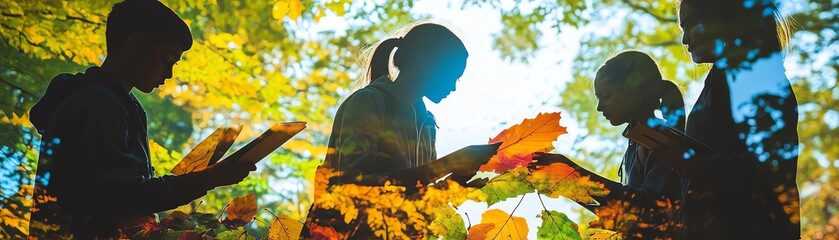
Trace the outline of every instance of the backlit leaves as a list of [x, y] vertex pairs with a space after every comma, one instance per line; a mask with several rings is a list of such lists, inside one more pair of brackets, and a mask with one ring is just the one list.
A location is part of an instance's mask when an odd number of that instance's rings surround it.
[[489, 206], [501, 201], [528, 193], [533, 192], [534, 190], [530, 183], [526, 180], [529, 173], [528, 168], [520, 167], [509, 171], [490, 180], [485, 186], [480, 189], [480, 191], [485, 198], [485, 200]]
[[209, 136], [202, 141], [179, 162], [171, 171], [174, 175], [181, 175], [189, 173], [201, 171], [209, 167], [211, 163], [219, 160], [226, 151], [227, 148], [235, 141], [239, 134], [242, 128], [233, 128], [221, 127], [217, 129]]
[[481, 167], [481, 171], [492, 171], [501, 173], [520, 166], [525, 166], [532, 161], [533, 153], [549, 151], [553, 149], [552, 143], [558, 136], [566, 133], [566, 128], [559, 125], [560, 115], [559, 111], [552, 113], [541, 113], [532, 119], [525, 119], [521, 123], [504, 130], [495, 137], [490, 139], [489, 143], [494, 143], [503, 142], [499, 148], [497, 153], [488, 163]]
[[480, 224], [476, 225], [469, 229], [469, 233], [467, 239], [472, 240], [495, 239], [527, 239], [528, 227], [524, 218], [520, 217], [512, 216], [501, 210], [495, 209], [490, 209], [482, 215], [482, 220]]
[[232, 200], [226, 209], [227, 217], [221, 222], [232, 228], [239, 227], [251, 222], [256, 214], [257, 209], [257, 205], [255, 195], [251, 193], [245, 196], [236, 198]]
[[457, 214], [453, 208], [448, 208], [444, 207], [439, 209], [434, 220], [429, 224], [429, 230], [435, 235], [440, 237], [444, 239], [466, 239], [466, 230], [464, 221], [462, 217], [458, 214]]
[[598, 183], [590, 180], [589, 176], [582, 176], [574, 168], [562, 163], [554, 163], [549, 165], [540, 167], [534, 171], [527, 177], [527, 181], [531, 183], [540, 193], [552, 198], [556, 198], [562, 196], [569, 198], [578, 202], [589, 203], [597, 203], [591, 196], [604, 196], [610, 192], [604, 187], [602, 183]]
[[283, 240], [298, 239], [303, 226], [299, 221], [292, 219], [285, 215], [281, 215], [273, 220], [269, 229], [268, 236], [268, 240]]
[[563, 213], [555, 211], [544, 211], [537, 216], [540, 217], [542, 221], [542, 225], [538, 227], [537, 238], [540, 239], [575, 240], [581, 240], [581, 238], [577, 224], [572, 221]]

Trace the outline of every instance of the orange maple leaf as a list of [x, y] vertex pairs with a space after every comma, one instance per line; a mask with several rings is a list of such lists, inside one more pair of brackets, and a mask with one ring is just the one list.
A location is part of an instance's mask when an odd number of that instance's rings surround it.
[[232, 200], [226, 208], [227, 216], [222, 222], [223, 223], [232, 229], [246, 224], [251, 222], [256, 214], [257, 209], [257, 205], [254, 194], [252, 193], [243, 197], [239, 197]]
[[560, 115], [559, 111], [551, 113], [541, 113], [534, 118], [522, 120], [522, 122], [504, 130], [495, 137], [489, 140], [489, 144], [503, 142], [499, 148], [497, 154], [491, 158], [489, 162], [479, 168], [482, 171], [502, 173], [519, 166], [525, 166], [532, 161], [535, 152], [544, 151], [549, 151], [553, 149], [552, 142], [556, 140], [558, 136], [567, 133], [566, 128], [559, 125]]
[[312, 239], [319, 240], [334, 240], [341, 239], [345, 238], [332, 227], [328, 226], [321, 226], [314, 224], [309, 224], [309, 229]]

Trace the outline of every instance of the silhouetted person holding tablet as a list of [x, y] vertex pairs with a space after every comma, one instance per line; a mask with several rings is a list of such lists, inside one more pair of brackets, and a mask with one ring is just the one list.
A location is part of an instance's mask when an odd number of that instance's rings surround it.
[[31, 121], [43, 135], [37, 171], [33, 210], [30, 227], [31, 236], [43, 239], [73, 239], [117, 238], [146, 221], [155, 221], [155, 212], [172, 209], [199, 198], [215, 187], [238, 183], [256, 167], [246, 161], [223, 161], [207, 170], [178, 176], [154, 176], [149, 154], [146, 113], [130, 90], [135, 89], [148, 93], [172, 77], [172, 67], [192, 45], [192, 37], [188, 27], [172, 10], [156, 0], [127, 0], [114, 5], [108, 17], [106, 33], [107, 57], [101, 66], [88, 68], [84, 73], [58, 75], [52, 81], [43, 97], [31, 110]]

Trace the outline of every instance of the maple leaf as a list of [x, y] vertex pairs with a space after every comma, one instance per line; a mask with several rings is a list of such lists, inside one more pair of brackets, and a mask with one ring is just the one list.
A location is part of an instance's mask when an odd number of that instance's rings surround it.
[[268, 240], [279, 240], [298, 239], [302, 230], [303, 225], [296, 220], [292, 219], [286, 215], [281, 215], [274, 219], [269, 229], [268, 234]]
[[221, 222], [230, 228], [234, 228], [242, 226], [252, 221], [256, 213], [257, 209], [257, 205], [254, 194], [252, 193], [243, 197], [239, 197], [232, 200], [226, 209], [227, 217]]
[[323, 227], [325, 226], [321, 226], [314, 224], [309, 224], [309, 230], [310, 234], [314, 240], [331, 240], [344, 239], [344, 237], [336, 231], [333, 227], [329, 226]]
[[181, 175], [204, 170], [221, 158], [221, 157], [238, 136], [242, 127], [236, 128], [221, 127], [217, 129], [209, 136], [203, 140], [174, 167], [171, 172], [176, 175]]
[[495, 137], [489, 140], [489, 144], [503, 142], [496, 153], [487, 164], [481, 166], [480, 170], [502, 173], [519, 166], [525, 166], [532, 161], [533, 153], [541, 151], [549, 151], [553, 149], [552, 143], [560, 135], [567, 133], [566, 128], [559, 125], [560, 115], [559, 111], [552, 113], [541, 113], [532, 119], [524, 119], [522, 122], [504, 130]]
[[495, 239], [527, 239], [528, 229], [525, 218], [512, 216], [501, 210], [495, 209], [491, 209], [483, 214], [481, 223], [470, 228], [469, 234], [467, 235], [467, 239], [472, 240]]
[[306, 7], [298, 0], [281, 0], [276, 2], [273, 6], [272, 12], [272, 16], [276, 19], [282, 21], [287, 15], [291, 20], [296, 21]]
[[466, 232], [464, 220], [460, 215], [456, 213], [452, 207], [445, 206], [437, 209], [436, 217], [430, 224], [428, 228], [433, 234], [444, 239], [466, 239]]
[[604, 187], [602, 183], [595, 182], [590, 180], [589, 176], [583, 176], [572, 167], [562, 163], [554, 163], [546, 166], [542, 166], [535, 170], [527, 177], [527, 181], [542, 194], [552, 198], [556, 198], [563, 196], [578, 202], [585, 203], [597, 203], [591, 196], [606, 196], [610, 191]]
[[553, 211], [542, 211], [542, 213], [536, 216], [542, 218], [542, 225], [538, 227], [537, 235], [537, 239], [548, 239], [571, 240], [581, 240], [581, 236], [578, 230], [577, 224], [572, 221], [563, 213], [551, 210]]
[[[528, 168], [523, 167], [518, 167], [494, 178], [489, 181], [480, 191], [488, 205], [489, 206], [509, 198], [532, 192], [535, 190], [526, 179], [529, 174]], [[477, 199], [471, 199], [475, 201], [480, 201]]]

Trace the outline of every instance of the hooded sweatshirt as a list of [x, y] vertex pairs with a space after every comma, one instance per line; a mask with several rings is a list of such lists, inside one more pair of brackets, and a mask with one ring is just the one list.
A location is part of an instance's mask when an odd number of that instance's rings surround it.
[[58, 75], [51, 82], [42, 98], [30, 111], [30, 120], [42, 136], [35, 188], [34, 203], [30, 229], [32, 235], [48, 239], [70, 236], [81, 239], [116, 236], [118, 229], [140, 224], [139, 219], [148, 220], [156, 212], [175, 208], [202, 196], [211, 188], [204, 179], [205, 174], [190, 174], [179, 176], [154, 177], [149, 154], [145, 111], [133, 95], [116, 85], [117, 80], [98, 67], [91, 67], [84, 73]]

